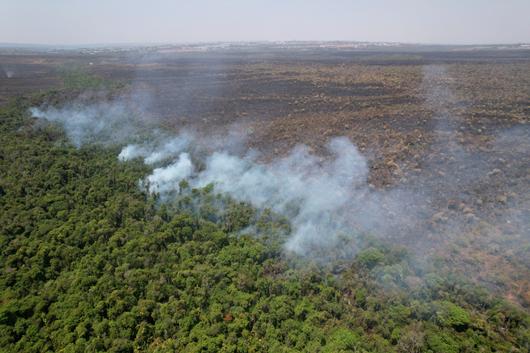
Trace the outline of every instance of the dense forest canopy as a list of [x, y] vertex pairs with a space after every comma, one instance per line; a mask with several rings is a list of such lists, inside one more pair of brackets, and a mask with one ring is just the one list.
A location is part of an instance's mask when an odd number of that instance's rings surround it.
[[[530, 348], [530, 317], [524, 310], [490, 294], [457, 274], [444, 272], [443, 267], [419, 268], [407, 250], [365, 235], [360, 240], [362, 248], [351, 261], [337, 261], [324, 264], [286, 254], [282, 249], [285, 234], [289, 231], [289, 221], [267, 210], [256, 210], [250, 205], [216, 193], [215, 185], [193, 190], [182, 182], [182, 195], [167, 204], [138, 186], [138, 181], [150, 172], [150, 167], [138, 160], [121, 162], [116, 158], [121, 146], [84, 145], [78, 148], [70, 143], [58, 124], [40, 124], [28, 114], [28, 109], [51, 97], [44, 95], [18, 99], [0, 109], [0, 268], [0, 350], [7, 352], [199, 352], [527, 352]], [[240, 232], [250, 227], [260, 236]]]

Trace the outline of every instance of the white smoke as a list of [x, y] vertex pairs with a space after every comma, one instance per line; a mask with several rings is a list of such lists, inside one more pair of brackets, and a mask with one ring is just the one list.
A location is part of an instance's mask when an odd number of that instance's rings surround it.
[[[175, 160], [168, 165], [154, 169], [144, 182], [150, 192], [168, 194], [177, 191], [181, 180], [186, 179], [192, 187], [201, 188], [213, 183], [217, 192], [227, 194], [239, 201], [247, 202], [260, 209], [268, 208], [290, 217], [293, 231], [286, 245], [286, 249], [303, 255], [315, 247], [328, 248], [334, 246], [339, 236], [354, 236], [351, 226], [353, 215], [348, 212], [361, 205], [361, 200], [371, 198], [367, 185], [368, 167], [365, 159], [351, 142], [345, 138], [335, 138], [326, 146], [332, 157], [323, 159], [310, 154], [305, 146], [298, 146], [287, 156], [267, 164], [259, 164], [251, 153], [241, 157], [221, 151], [213, 152], [204, 162], [204, 166], [200, 170], [191, 163], [190, 155], [186, 152], [181, 152]], [[147, 164], [164, 159], [154, 157], [161, 156], [167, 157], [170, 152], [175, 152], [189, 144], [189, 139], [176, 138], [161, 145], [160, 151], [146, 146], [129, 145], [123, 148], [119, 158], [125, 160], [132, 156], [137, 157], [142, 156]]]
[[[119, 143], [126, 141], [142, 139], [148, 142], [131, 144], [122, 148], [117, 159], [124, 161], [141, 158], [145, 164], [154, 166], [152, 173], [139, 183], [150, 192], [160, 194], [166, 201], [179, 191], [181, 180], [187, 180], [192, 188], [201, 188], [213, 183], [216, 192], [229, 195], [236, 200], [247, 202], [259, 209], [268, 208], [290, 219], [292, 231], [285, 244], [287, 250], [298, 254], [315, 256], [315, 251], [321, 254], [335, 250], [343, 239], [352, 239], [361, 232], [367, 231], [386, 236], [416, 223], [413, 196], [399, 190], [387, 191], [376, 191], [370, 188], [367, 180], [369, 172], [366, 159], [346, 137], [333, 138], [326, 147], [329, 156], [322, 157], [311, 154], [306, 146], [297, 146], [286, 156], [265, 164], [258, 162], [259, 156], [257, 152], [234, 146], [236, 140], [242, 147], [244, 138], [233, 131], [224, 138], [219, 136], [207, 138], [196, 136], [186, 131], [172, 137], [155, 129], [148, 129], [147, 135], [140, 136], [137, 120], [123, 104], [98, 103], [94, 105], [80, 105], [63, 108], [31, 109], [33, 116], [61, 123], [69, 137], [76, 146], [94, 142]], [[343, 255], [350, 256], [355, 253], [354, 242], [348, 242], [348, 248], [341, 250]], [[407, 204], [407, 212], [402, 211]]]
[[184, 152], [180, 154], [176, 161], [168, 166], [154, 169], [151, 175], [149, 175], [146, 179], [150, 191], [162, 193], [174, 191], [178, 188], [178, 183], [182, 180], [190, 177], [194, 171], [194, 167], [190, 159], [189, 154]]
[[30, 108], [30, 112], [32, 116], [61, 124], [64, 128], [68, 137], [77, 148], [86, 143], [118, 143], [122, 141], [129, 140], [139, 133], [141, 122], [135, 114], [123, 104], [115, 102], [100, 102], [102, 103], [88, 105], [84, 104], [73, 104], [69, 106], [60, 108], [49, 107], [45, 108]]
[[129, 145], [122, 149], [122, 150], [118, 156], [118, 159], [122, 161], [126, 161], [141, 157], [145, 157], [145, 156], [150, 154], [151, 152], [145, 148], [139, 145]]
[[1, 65], [3, 66], [0, 66], [4, 74], [5, 78], [7, 78], [9, 79], [14, 77], [15, 76], [15, 72], [12, 68], [8, 67]]
[[154, 146], [133, 144], [129, 145], [122, 149], [121, 153], [119, 154], [118, 159], [122, 161], [127, 161], [133, 159], [142, 157], [145, 163], [150, 165], [158, 163], [176, 155], [190, 146], [190, 138], [185, 134], [183, 133], [176, 137], [166, 139], [161, 143]]
[[[452, 111], [459, 101], [450, 90], [450, 78], [444, 67], [428, 66], [424, 68], [424, 90], [427, 106], [432, 108], [436, 134], [432, 146], [441, 160], [425, 161], [424, 169], [439, 171], [443, 178], [434, 174], [417, 180], [416, 184], [384, 190], [375, 190], [369, 186], [367, 161], [347, 138], [334, 138], [327, 146], [329, 156], [324, 158], [311, 154], [306, 146], [298, 146], [286, 156], [265, 164], [259, 162], [259, 155], [245, 149], [244, 128], [237, 126], [230, 128], [226, 136], [199, 136], [184, 131], [174, 137], [141, 123], [149, 119], [136, 117], [124, 101], [71, 105], [63, 108], [31, 109], [32, 115], [63, 124], [68, 136], [76, 146], [93, 142], [121, 143], [140, 140], [148, 142], [131, 144], [123, 148], [118, 157], [122, 161], [140, 158], [155, 169], [140, 183], [149, 191], [170, 198], [179, 188], [180, 181], [186, 179], [192, 187], [200, 188], [213, 183], [217, 192], [227, 194], [237, 200], [247, 202], [260, 209], [268, 208], [286, 216], [291, 221], [292, 231], [285, 245], [288, 250], [301, 254], [312, 254], [315, 248], [319, 253], [326, 249], [335, 250], [344, 239], [352, 239], [361, 232], [366, 232], [399, 242], [403, 240], [419, 248], [430, 245], [432, 237], [431, 224], [435, 224], [439, 233], [444, 233], [443, 239], [457, 238], [468, 224], [467, 220], [477, 218], [471, 207], [464, 216], [452, 209], [443, 209], [445, 199], [456, 199], [462, 188], [481, 187], [482, 183], [488, 183], [489, 164], [464, 149], [457, 138], [462, 119]], [[513, 146], [513, 137], [517, 135], [510, 131], [495, 140], [495, 150], [507, 150], [524, 154], [526, 145], [518, 142]], [[342, 249], [347, 255], [355, 253], [355, 249]], [[140, 136], [139, 124], [146, 132]], [[525, 141], [525, 133], [517, 141]], [[516, 200], [520, 204], [527, 204], [525, 200]], [[442, 211], [438, 212], [438, 204], [442, 204]]]

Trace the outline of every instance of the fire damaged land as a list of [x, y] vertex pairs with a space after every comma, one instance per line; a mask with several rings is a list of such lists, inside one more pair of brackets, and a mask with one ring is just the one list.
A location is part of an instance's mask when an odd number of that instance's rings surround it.
[[[173, 47], [118, 50], [40, 52], [4, 49], [0, 56], [0, 94], [2, 133], [0, 203], [2, 210], [1, 345], [9, 351], [145, 351], [412, 352], [526, 352], [529, 348], [530, 258], [530, 50], [431, 48], [399, 50], [284, 49], [255, 47], [187, 52]], [[299, 191], [280, 199], [285, 208], [274, 208], [243, 193], [221, 185], [214, 162], [219, 150], [228, 151], [223, 161], [236, 161], [243, 173], [272, 179], [263, 192], [285, 193], [293, 191], [280, 179], [310, 180], [314, 190]], [[112, 120], [126, 132], [104, 141], [86, 134], [107, 113], [135, 116], [129, 120]], [[344, 203], [330, 208], [309, 208], [316, 193], [347, 193]], [[305, 243], [303, 229], [323, 218], [322, 232], [351, 230], [356, 236], [322, 234]], [[344, 188], [343, 180], [328, 171], [348, 169], [350, 160], [360, 164], [351, 170], [352, 191]], [[155, 178], [181, 168], [190, 163], [188, 178], [161, 180]], [[188, 146], [153, 163], [148, 162], [178, 142]], [[69, 116], [82, 116], [80, 126], [68, 122]], [[158, 142], [149, 141], [147, 130], [156, 131]], [[353, 151], [343, 159], [336, 147]], [[137, 151], [135, 156], [121, 158], [126, 151]], [[243, 189], [249, 183], [233, 178]]]

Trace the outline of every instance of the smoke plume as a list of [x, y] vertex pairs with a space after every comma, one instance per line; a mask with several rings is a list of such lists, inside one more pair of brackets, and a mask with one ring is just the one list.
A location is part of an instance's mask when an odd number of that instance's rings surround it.
[[[226, 138], [200, 136], [187, 131], [172, 135], [145, 124], [145, 118], [139, 117], [122, 102], [107, 102], [85, 105], [76, 104], [60, 108], [31, 109], [33, 116], [62, 124], [68, 136], [77, 147], [85, 143], [100, 142], [125, 145], [118, 156], [119, 160], [126, 161], [139, 158], [154, 169], [140, 183], [148, 192], [160, 194], [163, 200], [170, 200], [178, 193], [180, 182], [185, 179], [192, 188], [200, 188], [212, 184], [216, 192], [229, 195], [235, 200], [247, 202], [259, 209], [270, 209], [287, 217], [291, 223], [291, 231], [285, 244], [286, 251], [315, 257], [315, 253], [340, 252], [349, 258], [358, 251], [354, 241], [359, 234], [368, 233], [419, 249], [423, 252], [433, 245], [432, 240], [449, 242], [470, 227], [470, 221], [476, 218], [471, 192], [462, 193], [491, 183], [489, 157], [463, 148], [459, 141], [459, 128], [464, 121], [452, 111], [457, 101], [450, 87], [445, 67], [427, 66], [424, 70], [424, 88], [425, 102], [433, 112], [435, 137], [432, 146], [438, 159], [424, 162], [424, 169], [432, 172], [419, 178], [414, 185], [398, 186], [378, 191], [368, 183], [369, 169], [367, 160], [350, 140], [344, 137], [337, 137], [328, 141], [326, 158], [312, 153], [306, 146], [299, 145], [287, 155], [263, 164], [258, 152], [246, 150], [240, 131], [236, 126]], [[505, 148], [514, 134], [508, 132], [497, 137], [496, 149]], [[527, 212], [512, 212], [505, 218], [524, 227], [529, 223], [520, 221]], [[460, 198], [463, 211], [458, 211], [452, 199]], [[528, 206], [527, 200], [520, 200], [519, 205]], [[519, 234], [528, 234], [527, 230], [521, 230]]]
[[[298, 146], [287, 156], [266, 164], [261, 164], [256, 161], [256, 155], [251, 153], [240, 157], [224, 151], [215, 151], [203, 161], [205, 166], [201, 169], [193, 165], [188, 152], [181, 152], [172, 163], [155, 169], [145, 180], [149, 191], [166, 194], [177, 191], [181, 180], [186, 179], [192, 187], [199, 188], [212, 184], [217, 192], [225, 193], [237, 200], [247, 202], [260, 209], [267, 208], [290, 217], [292, 223], [293, 233], [286, 245], [287, 249], [300, 254], [304, 253], [311, 247], [331, 247], [339, 234], [352, 234], [344, 211], [357, 196], [368, 192], [366, 179], [368, 175], [367, 161], [347, 138], [334, 138], [327, 146], [332, 158], [324, 160], [310, 154], [305, 146]], [[169, 151], [175, 153], [189, 145], [189, 137], [180, 137], [165, 143], [158, 149], [129, 145], [123, 148], [119, 158], [123, 160], [141, 156], [148, 165], [160, 160], [159, 156], [169, 157]]]

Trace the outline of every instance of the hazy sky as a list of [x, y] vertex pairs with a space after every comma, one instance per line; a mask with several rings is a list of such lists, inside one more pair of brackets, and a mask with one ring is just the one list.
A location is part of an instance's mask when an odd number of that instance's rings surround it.
[[530, 42], [530, 0], [299, 0], [190, 0], [186, 1], [146, 0], [0, 0], [0, 42], [10, 43], [64, 44], [119, 43], [275, 40], [335, 40], [390, 41], [432, 43], [503, 43]]

